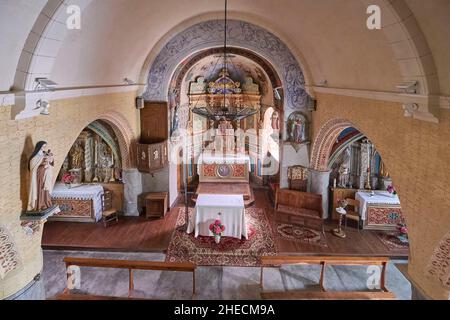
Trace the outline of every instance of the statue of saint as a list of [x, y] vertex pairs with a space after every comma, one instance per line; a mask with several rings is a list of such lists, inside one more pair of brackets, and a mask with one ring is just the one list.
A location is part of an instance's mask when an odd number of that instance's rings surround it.
[[381, 159], [380, 166], [380, 177], [385, 178], [390, 178], [390, 174], [385, 165], [383, 161]]
[[41, 141], [36, 144], [35, 149], [30, 157], [28, 166], [30, 173], [30, 179], [29, 194], [27, 210], [33, 212], [43, 211], [52, 207], [51, 194], [53, 187], [53, 172], [54, 160], [53, 155], [50, 150], [45, 151], [47, 146], [47, 142]]
[[81, 143], [77, 143], [72, 149], [70, 152], [71, 162], [71, 168], [74, 169], [79, 169], [83, 167], [84, 150], [80, 144]]
[[293, 127], [292, 131], [293, 137], [293, 142], [298, 143], [299, 143], [303, 142], [303, 124], [301, 120], [299, 119], [295, 119], [297, 120], [293, 121]]
[[339, 187], [343, 188], [347, 188], [349, 184], [350, 173], [349, 175], [351, 157], [350, 154], [350, 150], [348, 147], [344, 152], [342, 158], [343, 159], [338, 171], [339, 175]]
[[271, 120], [271, 125], [273, 130], [279, 130], [279, 116], [278, 112], [275, 111], [272, 115]]

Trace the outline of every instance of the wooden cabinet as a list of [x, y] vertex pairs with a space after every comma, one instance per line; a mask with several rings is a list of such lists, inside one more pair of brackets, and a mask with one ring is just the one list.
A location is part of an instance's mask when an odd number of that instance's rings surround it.
[[163, 141], [165, 142], [150, 144], [137, 144], [137, 166], [139, 171], [147, 173], [151, 173], [156, 172], [162, 169], [167, 166], [168, 162], [168, 148], [167, 141]]
[[338, 200], [341, 199], [349, 198], [354, 199], [355, 195], [358, 190], [358, 189], [333, 188], [331, 188], [331, 189], [331, 195], [330, 199], [332, 199], [332, 204], [330, 205], [331, 211], [331, 216], [333, 220], [339, 220], [339, 216], [336, 211], [336, 209], [338, 205]]
[[149, 218], [163, 218], [167, 212], [168, 210], [168, 194], [167, 192], [163, 192], [161, 193], [151, 193], [146, 195], [145, 198], [146, 217]]

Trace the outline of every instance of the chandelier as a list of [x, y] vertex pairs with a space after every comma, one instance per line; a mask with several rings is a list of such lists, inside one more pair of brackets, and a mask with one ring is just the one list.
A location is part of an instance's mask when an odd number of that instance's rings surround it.
[[[221, 100], [213, 99], [212, 101], [208, 101], [206, 106], [197, 106], [192, 109], [192, 112], [213, 121], [218, 121], [222, 120], [231, 121], [239, 121], [258, 113], [258, 110], [254, 108], [251, 104], [247, 104], [242, 99], [234, 97], [235, 93], [231, 90], [229, 90], [229, 83], [222, 81], [219, 85], [218, 92], [223, 95]], [[227, 12], [228, 6], [228, 0], [225, 0], [224, 41], [223, 56], [218, 57], [223, 60], [224, 67], [221, 73], [222, 79], [226, 79], [229, 73], [228, 70], [228, 58], [232, 64], [231, 58], [228, 54], [227, 34], [228, 20], [228, 16]]]

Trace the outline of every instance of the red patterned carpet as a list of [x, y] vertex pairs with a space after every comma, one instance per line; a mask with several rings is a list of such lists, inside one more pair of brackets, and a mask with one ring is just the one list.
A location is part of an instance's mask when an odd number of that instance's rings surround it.
[[286, 224], [277, 224], [276, 228], [277, 236], [283, 239], [288, 240], [304, 243], [306, 244], [319, 246], [324, 247], [328, 247], [326, 240], [324, 236], [321, 231], [317, 231], [306, 227], [296, 225]]
[[[213, 237], [201, 237], [195, 238], [193, 234], [187, 234], [183, 229], [185, 219], [184, 208], [180, 208], [174, 233], [169, 246], [166, 257], [166, 262], [191, 262], [198, 265], [211, 266], [260, 266], [260, 257], [264, 255], [276, 255], [276, 248], [275, 241], [269, 221], [263, 209], [257, 208], [250, 208], [246, 209], [246, 214], [248, 233], [248, 240], [223, 237], [220, 244], [216, 244]], [[192, 215], [192, 209], [189, 209], [189, 215]]]
[[378, 238], [389, 250], [390, 251], [408, 251], [409, 249], [409, 245], [408, 243], [404, 243], [400, 241], [397, 235], [397, 233], [388, 233], [384, 232], [382, 233], [378, 232], [376, 234]]

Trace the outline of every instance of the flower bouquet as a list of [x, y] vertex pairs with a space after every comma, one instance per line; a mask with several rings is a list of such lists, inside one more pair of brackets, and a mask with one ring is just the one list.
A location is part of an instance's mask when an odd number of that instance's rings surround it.
[[75, 179], [74, 175], [71, 173], [65, 173], [62, 177], [62, 182], [69, 188], [70, 188]]
[[406, 224], [402, 223], [400, 223], [397, 225], [397, 229], [399, 233], [398, 238], [400, 241], [404, 243], [408, 243], [408, 230]]
[[387, 188], [387, 190], [394, 198], [397, 194], [397, 192], [394, 186], [393, 185], [389, 185]]
[[222, 224], [220, 220], [217, 220], [209, 226], [209, 229], [212, 233], [214, 235], [216, 244], [219, 244], [222, 235], [225, 230], [225, 226]]
[[348, 201], [345, 199], [338, 199], [337, 204], [338, 202], [338, 207], [343, 209], [345, 210], [348, 205]]

